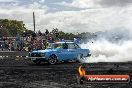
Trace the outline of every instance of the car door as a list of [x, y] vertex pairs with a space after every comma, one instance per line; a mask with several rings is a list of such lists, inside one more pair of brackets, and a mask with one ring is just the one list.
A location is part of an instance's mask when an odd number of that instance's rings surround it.
[[78, 54], [84, 53], [83, 52], [79, 46], [78, 44], [74, 44], [76, 51], [76, 52], [75, 56], [76, 54], [75, 58], [79, 57], [78, 56]]
[[68, 59], [69, 59], [68, 53], [69, 54], [68, 50], [68, 46], [65, 42], [64, 45], [63, 43], [61, 49], [57, 50], [57, 55], [59, 59], [59, 60], [66, 61]]
[[62, 49], [60, 54], [59, 55], [61, 60], [66, 61], [73, 59], [75, 56], [74, 55], [75, 51], [75, 47], [74, 46], [73, 48], [74, 44], [73, 45], [68, 43], [63, 43], [62, 45]]
[[76, 51], [75, 44], [73, 43], [68, 43], [68, 56], [70, 60], [77, 58], [76, 57], [77, 52]]
[[86, 49], [81, 49], [79, 45], [77, 44], [75, 44], [75, 46], [77, 54], [78, 55], [79, 54], [83, 54], [81, 55], [86, 56], [88, 53]]

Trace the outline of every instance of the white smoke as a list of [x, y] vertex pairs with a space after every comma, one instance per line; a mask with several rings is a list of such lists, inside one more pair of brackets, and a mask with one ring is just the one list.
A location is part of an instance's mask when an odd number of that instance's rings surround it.
[[[92, 57], [89, 57], [83, 60], [84, 63], [102, 62], [123, 62], [132, 61], [132, 40], [129, 38], [123, 38], [125, 37], [124, 35], [122, 39], [119, 39], [123, 41], [114, 42], [112, 41], [108, 41], [110, 40], [105, 38], [107, 37], [104, 38], [103, 36], [100, 40], [100, 38], [93, 42], [89, 42], [86, 44], [81, 44], [81, 47], [84, 48], [89, 48], [92, 55], [90, 56]], [[118, 34], [123, 35], [121, 32], [118, 32]], [[111, 40], [117, 41], [113, 38], [113, 40], [111, 37]], [[130, 35], [125, 36], [127, 37]]]

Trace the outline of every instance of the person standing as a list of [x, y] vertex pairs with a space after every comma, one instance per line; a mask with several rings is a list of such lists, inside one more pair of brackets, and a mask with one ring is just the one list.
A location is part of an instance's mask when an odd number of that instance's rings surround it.
[[10, 43], [9, 42], [8, 47], [8, 48], [10, 52], [12, 48], [12, 44]]

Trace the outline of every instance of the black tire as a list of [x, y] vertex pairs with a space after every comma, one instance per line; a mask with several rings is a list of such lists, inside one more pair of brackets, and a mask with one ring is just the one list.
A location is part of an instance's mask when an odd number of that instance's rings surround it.
[[38, 60], [34, 60], [33, 62], [38, 65], [42, 62]]
[[56, 55], [51, 55], [48, 60], [48, 63], [52, 65], [56, 64], [57, 63], [57, 59]]

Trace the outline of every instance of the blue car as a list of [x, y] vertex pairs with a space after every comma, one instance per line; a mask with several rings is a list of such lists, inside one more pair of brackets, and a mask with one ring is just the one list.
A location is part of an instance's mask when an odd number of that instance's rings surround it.
[[73, 42], [55, 42], [57, 43], [53, 43], [49, 44], [49, 47], [47, 49], [43, 50], [35, 50], [30, 53], [30, 57], [33, 62], [37, 64], [40, 64], [42, 62], [48, 62], [50, 64], [55, 64], [59, 62], [76, 61], [80, 61], [78, 60], [84, 58], [82, 57], [87, 57], [91, 55], [90, 52], [90, 50], [88, 49], [81, 49], [78, 44], [77, 44]]

